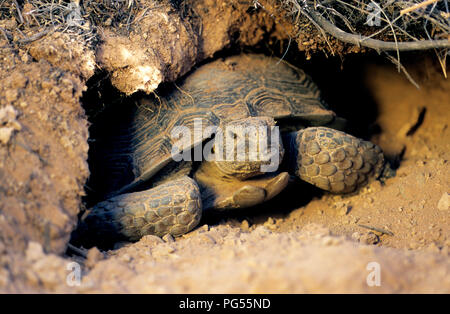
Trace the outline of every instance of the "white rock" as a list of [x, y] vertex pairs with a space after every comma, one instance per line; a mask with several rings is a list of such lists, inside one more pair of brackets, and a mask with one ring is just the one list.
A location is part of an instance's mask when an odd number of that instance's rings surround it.
[[450, 209], [450, 194], [447, 192], [445, 192], [442, 196], [440, 200], [439, 201], [437, 206], [439, 210], [443, 211], [448, 210]]
[[33, 262], [42, 258], [45, 256], [43, 249], [40, 243], [36, 242], [30, 241], [26, 250], [26, 258], [28, 261]]
[[0, 143], [5, 145], [9, 142], [12, 135], [14, 131], [14, 128], [10, 127], [2, 127], [4, 128], [0, 128]]

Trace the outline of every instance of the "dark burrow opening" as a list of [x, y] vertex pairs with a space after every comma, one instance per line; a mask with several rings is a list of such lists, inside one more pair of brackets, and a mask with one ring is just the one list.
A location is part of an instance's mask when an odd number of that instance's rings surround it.
[[[277, 52], [266, 47], [257, 47], [250, 49], [231, 49], [220, 53], [214, 58], [220, 58], [239, 53], [254, 52], [277, 57], [282, 57], [288, 62], [302, 69], [311, 76], [320, 89], [324, 100], [337, 115], [347, 120], [345, 131], [355, 136], [368, 140], [383, 131], [376, 122], [378, 113], [377, 105], [365, 83], [365, 78], [367, 74], [368, 64], [387, 64], [386, 59], [374, 53], [348, 55], [344, 57], [327, 57], [320, 53], [307, 62], [304, 54], [292, 48], [286, 52], [281, 49]], [[85, 186], [86, 196], [82, 199], [86, 210], [105, 198], [106, 192], [111, 190], [108, 175], [102, 165], [105, 161], [103, 156], [104, 146], [113, 144], [106, 139], [112, 137], [119, 129], [127, 126], [136, 107], [136, 100], [143, 96], [141, 92], [127, 97], [112, 86], [106, 72], [98, 72], [88, 83], [88, 89], [84, 94], [82, 101], [90, 123], [89, 154], [88, 161], [91, 174]], [[250, 225], [262, 223], [269, 217], [282, 217], [288, 214], [293, 210], [303, 206], [316, 197], [321, 197], [325, 192], [307, 183], [294, 179], [283, 192], [268, 202], [248, 209], [222, 212], [205, 211], [199, 225], [205, 224], [214, 225], [230, 219], [240, 221], [247, 220]], [[104, 249], [112, 248], [113, 243], [104, 239], [91, 239], [87, 242], [80, 240], [79, 234], [80, 230], [75, 230], [71, 242], [76, 246], [97, 246]], [[174, 83], [165, 83], [154, 93], [159, 97], [165, 97], [174, 87]], [[394, 156], [386, 156], [394, 167], [398, 167], [403, 151]], [[85, 212], [79, 214], [80, 220]], [[128, 182], [130, 177], [123, 180]]]

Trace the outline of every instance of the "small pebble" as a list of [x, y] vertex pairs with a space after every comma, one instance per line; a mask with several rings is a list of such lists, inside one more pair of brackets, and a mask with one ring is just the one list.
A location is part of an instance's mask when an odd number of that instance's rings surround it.
[[371, 245], [374, 245], [380, 242], [379, 238], [376, 234], [372, 232], [369, 232], [361, 236], [360, 241], [360, 242]]
[[361, 236], [362, 235], [358, 232], [354, 232], [351, 236], [352, 239], [359, 241], [359, 240]]
[[26, 259], [31, 262], [38, 260], [44, 257], [45, 255], [43, 251], [42, 245], [40, 243], [32, 241], [31, 240], [28, 244], [28, 246], [25, 253], [26, 255]]
[[249, 229], [249, 222], [247, 220], [243, 220], [241, 223], [241, 229], [244, 231], [248, 231]]
[[199, 228], [198, 228], [201, 232], [205, 232], [209, 231], [209, 226], [206, 224], [203, 225]]
[[161, 238], [167, 243], [171, 243], [175, 241], [172, 235], [168, 234], [165, 235]]
[[340, 216], [344, 216], [348, 214], [350, 211], [352, 207], [349, 205], [347, 205], [339, 209], [338, 213]]
[[87, 254], [87, 258], [85, 263], [86, 267], [91, 268], [92, 268], [96, 265], [95, 264], [104, 259], [104, 254], [96, 247], [90, 248]]
[[275, 230], [277, 226], [276, 225], [275, 220], [271, 217], [269, 217], [265, 223], [264, 222], [263, 226], [271, 230]]
[[440, 199], [437, 206], [440, 211], [445, 211], [450, 209], [450, 194], [447, 192], [445, 192]]

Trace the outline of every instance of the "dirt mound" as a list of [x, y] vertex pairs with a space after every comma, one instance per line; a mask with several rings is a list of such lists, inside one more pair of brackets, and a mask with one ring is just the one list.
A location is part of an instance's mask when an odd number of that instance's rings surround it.
[[51, 66], [47, 61], [32, 62], [32, 57], [24, 51], [19, 52], [9, 48], [1, 48], [0, 53], [1, 66], [0, 79], [0, 116], [5, 116], [0, 123], [0, 129], [3, 135], [10, 129], [9, 135], [2, 140], [0, 146], [0, 207], [1, 211], [0, 228], [0, 240], [6, 245], [22, 250], [26, 248], [26, 241], [32, 240], [41, 242], [47, 251], [60, 252], [64, 250], [71, 231], [75, 226], [84, 183], [89, 174], [86, 160], [88, 147], [87, 142], [88, 134], [86, 118], [79, 102], [84, 86], [77, 76]]

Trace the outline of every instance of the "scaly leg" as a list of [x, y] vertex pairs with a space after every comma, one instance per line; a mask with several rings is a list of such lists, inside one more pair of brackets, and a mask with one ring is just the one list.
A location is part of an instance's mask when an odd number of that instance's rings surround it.
[[296, 153], [295, 168], [295, 173], [299, 178], [316, 186], [322, 189], [336, 193], [349, 193], [366, 184], [372, 178], [377, 178], [380, 176], [384, 166], [384, 157], [380, 148], [371, 142], [365, 141], [340, 131], [324, 127], [310, 127], [291, 134], [291, 151], [293, 146]]
[[202, 204], [199, 189], [195, 181], [186, 176], [179, 179], [166, 183], [145, 191], [139, 192], [122, 194], [99, 203], [92, 208], [82, 222], [90, 237], [100, 238], [107, 237], [111, 240], [125, 240], [136, 241], [148, 234], [160, 236], [167, 234], [179, 236], [192, 230], [200, 221], [202, 209]]

